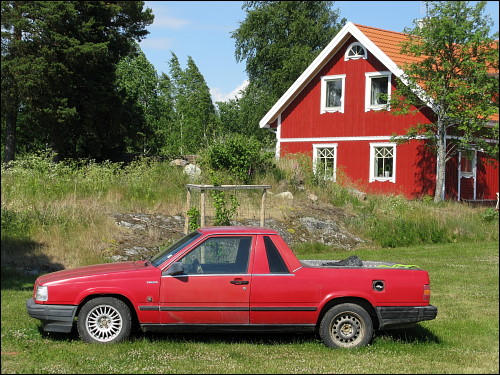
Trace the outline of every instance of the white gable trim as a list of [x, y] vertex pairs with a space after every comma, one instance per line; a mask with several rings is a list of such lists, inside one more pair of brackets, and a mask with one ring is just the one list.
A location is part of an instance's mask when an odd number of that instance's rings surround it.
[[[275, 122], [279, 113], [281, 114], [302, 89], [311, 81], [321, 69], [345, 42], [351, 35], [371, 53], [394, 74], [397, 78], [401, 78], [405, 84], [402, 70], [383, 52], [351, 22], [348, 22], [298, 78], [260, 121], [259, 124], [260, 128], [269, 128], [271, 123]], [[416, 94], [423, 98], [425, 93], [421, 90]], [[432, 102], [428, 99], [426, 101], [431, 106]]]

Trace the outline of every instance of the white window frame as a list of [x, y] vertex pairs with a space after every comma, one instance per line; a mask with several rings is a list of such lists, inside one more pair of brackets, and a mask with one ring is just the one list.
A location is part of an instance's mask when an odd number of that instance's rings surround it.
[[[383, 182], [388, 181], [394, 183], [396, 182], [396, 149], [397, 151], [396, 143], [385, 142], [383, 143], [370, 143], [370, 169], [369, 182], [379, 181]], [[376, 176], [375, 165], [375, 150], [381, 147], [392, 147], [393, 149], [392, 158], [393, 156], [393, 167], [392, 176], [388, 177], [382, 177]]]
[[[342, 75], [321, 76], [321, 99], [320, 112], [321, 114], [326, 113], [330, 113], [337, 112], [344, 113], [345, 95], [345, 82], [346, 74], [340, 74]], [[326, 96], [327, 88], [326, 90], [327, 82], [333, 80], [341, 80], [342, 84], [342, 92], [340, 100], [341, 105], [336, 107], [326, 107]]]
[[388, 71], [383, 71], [381, 72], [373, 72], [365, 73], [366, 78], [365, 101], [365, 112], [372, 110], [380, 110], [385, 109], [390, 110], [390, 106], [387, 104], [371, 105], [371, 98], [372, 78], [388, 77], [388, 85], [387, 89], [388, 99], [388, 104], [391, 96], [391, 80], [392, 74]]
[[[363, 59], [367, 59], [367, 49], [361, 43], [357, 42], [354, 42], [350, 44], [346, 50], [344, 58], [344, 61], [353, 60]], [[354, 46], [359, 46], [364, 49], [364, 54], [362, 55], [350, 56], [348, 55], [350, 51]]]
[[460, 177], [467, 178], [476, 178], [477, 158], [477, 152], [478, 151], [474, 150], [472, 155], [472, 159], [470, 160], [472, 169], [471, 172], [463, 172], [462, 169], [462, 157], [464, 156], [462, 152], [459, 152], [459, 169], [458, 169]]
[[328, 180], [330, 180], [334, 182], [336, 181], [336, 173], [337, 157], [338, 153], [337, 152], [338, 144], [336, 143], [322, 143], [320, 144], [313, 144], [313, 170], [315, 174], [317, 173], [316, 166], [317, 168], [318, 154], [318, 150], [324, 148], [328, 148], [333, 149], [333, 174], [332, 178], [328, 178]]

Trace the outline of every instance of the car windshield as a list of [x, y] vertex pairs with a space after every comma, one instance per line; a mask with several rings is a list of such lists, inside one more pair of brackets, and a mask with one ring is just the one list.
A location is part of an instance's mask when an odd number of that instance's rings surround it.
[[163, 251], [154, 256], [150, 261], [153, 266], [157, 267], [177, 253], [186, 246], [194, 241], [202, 235], [196, 231], [187, 235], [176, 242]]

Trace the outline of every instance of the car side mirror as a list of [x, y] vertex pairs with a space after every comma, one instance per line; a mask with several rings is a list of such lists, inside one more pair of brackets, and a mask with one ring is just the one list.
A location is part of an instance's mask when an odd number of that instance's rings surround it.
[[172, 276], [179, 275], [184, 273], [184, 268], [183, 263], [179, 262], [174, 262], [168, 269], [163, 272], [163, 275], [166, 276]]

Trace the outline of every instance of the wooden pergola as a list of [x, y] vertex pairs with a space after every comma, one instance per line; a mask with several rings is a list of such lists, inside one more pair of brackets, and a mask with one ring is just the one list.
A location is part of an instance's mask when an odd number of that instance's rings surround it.
[[[262, 190], [260, 213], [260, 226], [264, 226], [265, 214], [265, 202], [267, 190], [271, 189], [271, 185], [204, 185], [186, 184], [187, 191], [186, 208], [186, 213], [190, 210], [191, 205], [192, 195], [192, 190], [200, 191], [200, 226], [205, 227], [206, 199], [206, 192], [212, 190]], [[189, 229], [189, 218], [186, 214], [184, 232], [187, 234]]]

